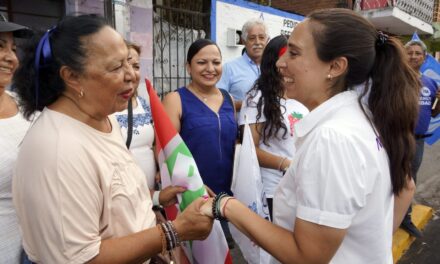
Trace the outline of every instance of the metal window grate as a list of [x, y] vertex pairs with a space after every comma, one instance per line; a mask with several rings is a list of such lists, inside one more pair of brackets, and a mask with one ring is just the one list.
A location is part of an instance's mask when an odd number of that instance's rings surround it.
[[162, 96], [169, 92], [173, 91], [180, 87], [185, 85], [189, 82], [190, 78], [187, 73], [185, 67], [187, 50], [193, 41], [200, 38], [204, 38], [208, 37], [209, 27], [209, 13], [205, 13], [159, 5], [155, 5], [153, 19], [153, 84], [160, 96]]

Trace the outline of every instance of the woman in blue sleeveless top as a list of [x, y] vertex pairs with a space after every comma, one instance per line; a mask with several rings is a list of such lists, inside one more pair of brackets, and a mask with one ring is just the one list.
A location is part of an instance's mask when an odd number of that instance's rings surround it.
[[215, 87], [221, 76], [222, 70], [220, 50], [214, 42], [204, 39], [199, 39], [190, 46], [187, 55], [187, 70], [192, 80], [188, 86], [179, 88], [176, 92], [168, 94], [163, 101], [165, 108], [171, 120], [192, 153], [204, 183], [216, 193], [223, 191], [231, 193], [230, 188], [232, 178], [235, 141], [237, 134], [237, 126], [232, 98], [226, 92]]

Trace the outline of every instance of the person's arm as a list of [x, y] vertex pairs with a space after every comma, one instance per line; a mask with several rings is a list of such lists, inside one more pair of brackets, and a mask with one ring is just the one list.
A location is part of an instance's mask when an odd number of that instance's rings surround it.
[[242, 106], [242, 101], [236, 100], [234, 102], [235, 109], [237, 112], [240, 111], [240, 110]]
[[[339, 229], [323, 226], [302, 220], [297, 218], [295, 222], [295, 233], [274, 224], [260, 217], [237, 200], [233, 199], [228, 201], [225, 208], [221, 210], [230, 222], [253, 241], [264, 249], [282, 263], [328, 263], [334, 255], [342, 242], [346, 233], [346, 229]], [[212, 200], [201, 207], [202, 213], [212, 216]], [[221, 208], [223, 208], [227, 199], [221, 199]]]
[[[105, 263], [142, 263], [146, 260], [154, 256], [162, 251], [162, 237], [161, 233], [157, 227], [153, 227], [146, 230], [130, 235], [122, 237], [102, 240], [100, 247], [99, 254], [89, 261], [90, 264]], [[186, 208], [173, 222], [174, 225], [181, 241], [192, 240], [203, 240], [208, 236], [212, 227], [212, 219], [204, 215], [200, 212], [200, 208], [205, 202], [201, 197]]]
[[[308, 138], [306, 147], [301, 150], [301, 159], [295, 168], [290, 168], [280, 184], [282, 188], [280, 192], [285, 194], [284, 198], [291, 198], [290, 205], [280, 205], [279, 209], [290, 215], [293, 227], [288, 230], [277, 226], [253, 213], [237, 200], [227, 200], [223, 198], [220, 202], [221, 213], [242, 232], [282, 263], [328, 263], [337, 251], [341, 244], [353, 220], [361, 209], [367, 206], [367, 197], [371, 193], [367, 187], [375, 180], [370, 175], [369, 163], [363, 162], [372, 155], [378, 155], [372, 152], [360, 153], [357, 145], [353, 143], [352, 139], [331, 128], [322, 128], [315, 133], [311, 133]], [[213, 202], [209, 202], [202, 207], [202, 212], [209, 215], [210, 206]], [[280, 222], [285, 222], [287, 218], [283, 217]], [[289, 214], [284, 210], [293, 210]]]
[[416, 190], [416, 187], [414, 181], [411, 177], [407, 177], [407, 183], [406, 185], [398, 195], [394, 195], [394, 206], [393, 229], [393, 233], [396, 232], [400, 225], [403, 219], [406, 214]]
[[258, 131], [262, 131], [264, 123], [258, 123], [256, 124], [249, 124], [255, 146], [258, 160], [260, 166], [265, 168], [269, 168], [282, 171], [290, 166], [291, 162], [289, 158], [272, 154], [259, 148], [260, 136]]
[[163, 100], [162, 103], [168, 116], [178, 133], [179, 131], [180, 133], [181, 125], [181, 121], [180, 121], [182, 110], [181, 102], [179, 94], [176, 92], [172, 92], [168, 94], [167, 94]]
[[185, 192], [187, 190], [185, 187], [177, 186], [168, 186], [160, 190], [156, 190], [150, 189], [150, 193], [153, 200], [153, 196], [156, 191], [160, 191], [158, 199], [159, 204], [166, 207], [177, 203], [178, 202], [177, 198], [177, 194]]
[[436, 117], [440, 112], [440, 89], [438, 89], [436, 93], [436, 99], [434, 100], [434, 104], [437, 101], [436, 106], [435, 104], [435, 108], [433, 104], [432, 115], [432, 117]]

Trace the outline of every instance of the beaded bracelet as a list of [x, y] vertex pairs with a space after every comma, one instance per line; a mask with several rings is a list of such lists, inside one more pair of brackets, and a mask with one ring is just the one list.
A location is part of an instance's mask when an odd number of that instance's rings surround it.
[[171, 250], [179, 246], [180, 246], [181, 242], [178, 234], [172, 222], [171, 221], [167, 221], [165, 222], [160, 224], [164, 234], [164, 236], [166, 239], [166, 250], [170, 251]]
[[172, 230], [175, 240], [176, 244], [176, 248], [177, 247], [181, 245], [181, 243], [180, 237], [172, 221], [167, 221], [168, 225], [169, 223], [170, 229]]
[[225, 197], [229, 197], [229, 195], [225, 192], [220, 192], [218, 195], [217, 194], [213, 200], [212, 207], [212, 214], [214, 218], [214, 219], [221, 220], [228, 220], [222, 216], [220, 209], [220, 203], [221, 199]]
[[161, 237], [162, 249], [162, 255], [166, 254], [167, 248], [167, 243], [164, 232], [160, 224], [156, 226], [158, 229]]
[[164, 235], [166, 239], [166, 250], [169, 251], [173, 249], [173, 244], [171, 232], [169, 230], [166, 224], [165, 223], [161, 223], [162, 229], [164, 231]]

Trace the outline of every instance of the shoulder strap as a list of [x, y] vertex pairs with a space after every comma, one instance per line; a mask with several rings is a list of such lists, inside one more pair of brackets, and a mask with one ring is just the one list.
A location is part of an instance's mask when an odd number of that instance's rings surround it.
[[131, 142], [132, 138], [133, 124], [133, 113], [132, 100], [130, 97], [130, 99], [128, 102], [128, 106], [127, 110], [128, 114], [127, 118], [128, 124], [127, 137], [126, 144], [128, 150], [130, 147]]
[[232, 101], [232, 99], [230, 95], [226, 90], [219, 88], [219, 89], [221, 92], [224, 98], [228, 101], [231, 106], [235, 109], [234, 105]]
[[[236, 123], [237, 127], [238, 125], [237, 118], [237, 114], [236, 109], [230, 94], [225, 90], [220, 88], [219, 89], [223, 96], [229, 103], [232, 107], [234, 115], [234, 119]], [[242, 132], [238, 128], [237, 138], [239, 141], [240, 143], [241, 141], [241, 136]]]

